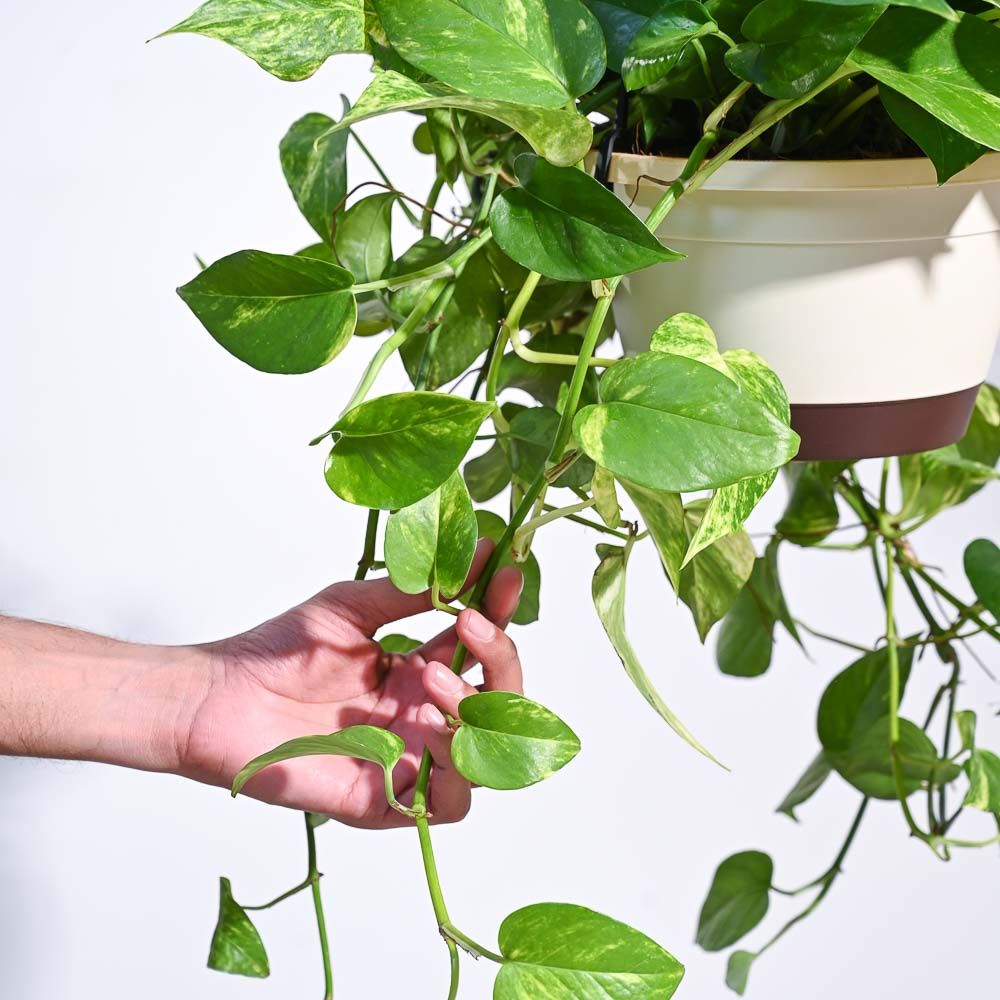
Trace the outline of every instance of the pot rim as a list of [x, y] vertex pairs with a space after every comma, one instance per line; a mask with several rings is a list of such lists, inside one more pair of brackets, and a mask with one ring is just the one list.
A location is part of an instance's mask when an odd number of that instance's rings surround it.
[[[754, 193], [762, 192], [843, 191], [939, 187], [933, 166], [927, 157], [853, 160], [730, 160], [717, 170], [703, 186], [704, 190]], [[686, 162], [684, 158], [615, 152], [612, 156], [608, 179], [615, 183], [635, 185], [645, 177], [668, 183], [677, 178]], [[1000, 182], [1000, 152], [989, 152], [947, 182], [946, 187]]]

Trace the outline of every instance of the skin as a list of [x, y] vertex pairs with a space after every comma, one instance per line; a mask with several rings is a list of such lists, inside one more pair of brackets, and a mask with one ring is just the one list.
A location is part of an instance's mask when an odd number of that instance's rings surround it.
[[[181, 647], [141, 646], [47, 625], [0, 618], [0, 754], [82, 759], [174, 774], [228, 788], [236, 772], [252, 758], [294, 737], [329, 733], [359, 723], [388, 728], [405, 739], [406, 751], [393, 772], [394, 789], [402, 802], [409, 803], [424, 745], [435, 759], [428, 800], [433, 822], [453, 822], [465, 817], [471, 802], [471, 785], [450, 765], [450, 731], [444, 715], [457, 716], [459, 701], [478, 690], [447, 669], [459, 638], [469, 651], [464, 670], [481, 661], [486, 689], [522, 692], [521, 668], [515, 646], [503, 631], [517, 607], [523, 579], [514, 567], [503, 568], [494, 576], [480, 612], [464, 609], [453, 625], [410, 655], [387, 654], [372, 636], [385, 625], [431, 609], [430, 595], [404, 595], [386, 579], [335, 584], [299, 606], [243, 634], [205, 645]], [[246, 783], [244, 793], [271, 803], [317, 812], [358, 828], [389, 828], [412, 823], [386, 805], [381, 768], [352, 758], [312, 756], [271, 766]], [[489, 555], [492, 543], [482, 542], [477, 552], [468, 583], [477, 579]]]

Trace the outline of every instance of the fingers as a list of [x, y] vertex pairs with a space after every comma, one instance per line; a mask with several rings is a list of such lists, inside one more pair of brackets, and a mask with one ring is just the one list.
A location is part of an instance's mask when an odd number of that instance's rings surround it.
[[431, 754], [434, 764], [430, 785], [429, 811], [434, 822], [447, 823], [459, 821], [465, 817], [471, 805], [471, 785], [456, 769], [451, 759], [451, 744], [452, 734], [443, 715], [434, 705], [424, 704], [418, 714], [418, 721], [423, 725], [425, 742]]
[[[485, 594], [482, 608], [484, 615], [502, 629], [507, 626], [516, 611], [523, 586], [523, 577], [519, 569], [513, 566], [505, 566], [496, 572]], [[420, 648], [420, 654], [426, 660], [434, 660], [446, 663], [451, 663], [458, 637], [458, 630], [453, 625]], [[477, 657], [470, 653], [462, 669], [467, 670], [477, 661]]]
[[463, 698], [476, 694], [477, 690], [443, 664], [438, 662], [429, 662], [423, 671], [421, 677], [424, 688], [433, 704], [443, 712], [454, 717], [459, 716], [458, 707]]
[[523, 681], [521, 665], [515, 644], [503, 631], [476, 610], [468, 609], [460, 613], [457, 625], [458, 636], [474, 658], [480, 661], [483, 667], [485, 690], [499, 690], [523, 693]]
[[[432, 606], [430, 591], [419, 594], [407, 594], [399, 590], [388, 577], [365, 581], [351, 581], [335, 584], [322, 592], [316, 599], [326, 604], [331, 605], [369, 638], [383, 625], [431, 610]], [[494, 547], [494, 543], [487, 538], [479, 542], [463, 591], [473, 584], [484, 568]]]

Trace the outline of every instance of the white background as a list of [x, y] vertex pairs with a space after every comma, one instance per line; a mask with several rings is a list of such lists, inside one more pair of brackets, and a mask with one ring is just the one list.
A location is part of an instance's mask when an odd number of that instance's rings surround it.
[[[361, 514], [336, 500], [321, 479], [322, 455], [305, 444], [335, 416], [372, 345], [358, 341], [326, 371], [290, 379], [254, 373], [218, 349], [172, 292], [194, 274], [193, 252], [210, 260], [246, 246], [290, 253], [312, 240], [282, 181], [275, 147], [288, 124], [307, 111], [338, 112], [340, 91], [356, 96], [368, 71], [365, 58], [338, 59], [305, 84], [282, 84], [224, 45], [191, 36], [142, 43], [189, 12], [185, 0], [81, 5], [19, 4], [5, 16], [4, 149], [0, 170], [5, 326], [0, 375], [0, 609], [144, 641], [190, 643], [240, 631], [350, 572], [358, 556]], [[754, 847], [773, 853], [779, 885], [803, 884], [828, 866], [850, 821], [857, 795], [836, 778], [803, 810], [801, 827], [772, 811], [815, 751], [814, 711], [825, 681], [850, 658], [812, 642], [812, 663], [783, 638], [771, 673], [753, 683], [722, 677], [669, 592], [651, 550], [636, 558], [629, 583], [633, 639], [668, 700], [733, 772], [704, 761], [670, 734], [630, 687], [588, 607], [593, 538], [559, 525], [537, 540], [544, 572], [543, 622], [518, 634], [531, 694], [571, 721], [585, 744], [580, 760], [549, 783], [518, 794], [480, 792], [469, 820], [436, 836], [450, 911], [467, 931], [490, 943], [503, 915], [523, 904], [550, 899], [582, 902], [636, 924], [687, 962], [686, 999], [723, 997], [724, 959], [692, 944], [696, 915], [717, 862], [733, 851]], [[269, 898], [301, 878], [305, 855], [299, 816], [177, 779], [89, 765], [0, 760], [0, 996], [16, 1000], [319, 997], [321, 986], [312, 914], [305, 895], [259, 918], [274, 970], [268, 983], [223, 976], [204, 970], [221, 873], [247, 903]], [[955, 997], [982, 1000], [996, 995], [997, 851], [962, 854], [946, 866], [906, 836], [898, 808], [874, 806], [839, 885], [818, 912], [753, 969], [749, 996], [758, 998]], [[432, 922], [412, 831], [366, 834], [327, 825], [319, 834], [341, 1000], [397, 997], [436, 1000], [445, 994], [446, 961]], [[882, 629], [865, 555], [788, 552], [782, 561], [786, 590], [797, 614], [814, 625], [870, 642]], [[995, 527], [998, 492], [986, 493], [916, 536], [923, 557], [950, 570], [960, 593], [963, 544]], [[412, 120], [395, 118], [368, 124], [363, 132], [399, 182], [420, 194], [429, 180], [410, 144]], [[981, 740], [999, 747], [998, 689], [970, 662], [960, 704], [980, 709]], [[916, 717], [944, 669], [930, 656], [917, 669], [907, 702]], [[468, 964], [464, 998], [489, 997], [490, 967]], [[771, 930], [799, 901], [774, 903]], [[986, 817], [971, 818], [966, 834], [989, 835]], [[438, 622], [417, 623], [409, 631], [426, 635]], [[779, 489], [758, 523], [781, 505]], [[383, 387], [403, 387], [395, 370]], [[371, 176], [360, 163], [352, 180]]]

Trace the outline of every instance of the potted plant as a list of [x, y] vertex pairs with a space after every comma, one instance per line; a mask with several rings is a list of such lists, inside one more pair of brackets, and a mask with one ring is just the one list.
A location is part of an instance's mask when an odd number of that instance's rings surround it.
[[[234, 356], [264, 373], [303, 374], [331, 362], [354, 335], [380, 337], [353, 395], [316, 444], [326, 452], [325, 478], [337, 497], [370, 510], [358, 575], [383, 567], [403, 591], [426, 591], [445, 613], [451, 597], [476, 606], [497, 567], [517, 561], [526, 581], [517, 624], [538, 619], [542, 572], [531, 550], [534, 536], [556, 520], [574, 520], [598, 542], [593, 605], [630, 680], [666, 724], [698, 751], [712, 756], [671, 710], [625, 635], [626, 571], [635, 544], [654, 544], [671, 587], [690, 608], [701, 640], [721, 621], [716, 656], [721, 671], [746, 678], [767, 671], [778, 625], [800, 643], [807, 631], [782, 594], [778, 562], [782, 545], [855, 549], [872, 557], [885, 617], [884, 636], [831, 640], [854, 648], [853, 660], [822, 694], [817, 720], [820, 751], [780, 808], [791, 814], [834, 772], [860, 792], [859, 806], [837, 859], [808, 886], [807, 914], [829, 893], [872, 799], [894, 800], [909, 833], [939, 856], [999, 839], [975, 830], [975, 810], [1000, 815], [1000, 758], [979, 744], [973, 712], [959, 703], [963, 645], [975, 636], [1000, 640], [1000, 549], [980, 538], [965, 553], [972, 601], [955, 596], [917, 556], [910, 533], [993, 480], [1000, 451], [1000, 393], [984, 385], [943, 447], [885, 463], [874, 485], [849, 461], [800, 463], [789, 470], [789, 504], [759, 556], [742, 524], [800, 447], [783, 382], [729, 316], [723, 340], [688, 306], [663, 305], [641, 285], [691, 271], [700, 246], [686, 234], [691, 263], [654, 235], [702, 189], [693, 212], [716, 216], [709, 182], [730, 167], [751, 177], [777, 168], [730, 160], [767, 149], [854, 150], [841, 128], [872, 138], [870, 152], [911, 152], [910, 137], [924, 144], [944, 175], [971, 161], [981, 145], [997, 145], [999, 33], [991, 7], [921, 0], [889, 7], [820, 2], [649, 0], [211, 0], [168, 33], [195, 32], [229, 41], [282, 80], [303, 79], [336, 52], [369, 52], [375, 73], [368, 88], [335, 119], [313, 111], [295, 122], [280, 143], [281, 163], [292, 194], [320, 241], [293, 254], [242, 250], [211, 264], [178, 291], [211, 335]], [[448, 914], [431, 844], [428, 752], [411, 800], [398, 801], [391, 776], [405, 745], [397, 733], [364, 724], [262, 750], [234, 779], [234, 795], [264, 767], [292, 767], [303, 754], [351, 755], [384, 771], [387, 800], [414, 824], [439, 931], [449, 952], [450, 998], [457, 996], [461, 951], [498, 963], [495, 998], [669, 997], [684, 969], [668, 950], [624, 923], [577, 905], [542, 902], [518, 910], [502, 923], [497, 948], [470, 939]], [[546, 708], [517, 695], [492, 692], [469, 697], [452, 723], [452, 763], [474, 783], [507, 791], [547, 778], [573, 759], [580, 745], [569, 726]], [[430, 193], [414, 195], [385, 180], [375, 193], [350, 188], [348, 146], [357, 126], [371, 116], [410, 111], [415, 146], [433, 158], [437, 174]], [[698, 920], [698, 942], [709, 950], [726, 949], [761, 922], [774, 889], [770, 856], [750, 850], [721, 863]], [[225, 879], [209, 965], [245, 975], [267, 975], [265, 946]], [[596, 149], [598, 170], [626, 187], [663, 168], [610, 154], [637, 141], [644, 152], [684, 152], [684, 165], [651, 198], [640, 182], [640, 217], [581, 166]], [[944, 673], [922, 727], [900, 714], [906, 679], [920, 655], [933, 649]], [[332, 995], [332, 971], [318, 885], [315, 832], [323, 817], [306, 816], [310, 877], [279, 900], [310, 887], [317, 905], [327, 998]], [[894, 612], [903, 586], [927, 622], [919, 634], [899, 636]], [[414, 390], [377, 396], [380, 373], [398, 351]], [[478, 537], [492, 537], [496, 546], [474, 589], [460, 595]], [[739, 993], [765, 946], [732, 954], [726, 980]], [[625, 284], [617, 321], [637, 355], [623, 358], [606, 346], [617, 326], [611, 303]], [[893, 119], [870, 91], [889, 72], [899, 99]], [[396, 634], [382, 639], [385, 649], [407, 656], [418, 642]], [[713, 288], [744, 282], [716, 257]], [[927, 798], [927, 822], [918, 823], [910, 800]], [[461, 208], [450, 215], [438, 207], [445, 188]], [[751, 236], [775, 221], [755, 208]], [[451, 668], [462, 670], [466, 653], [460, 645]], [[890, 500], [894, 473], [903, 502]], [[850, 527], [858, 536], [826, 541]]]

